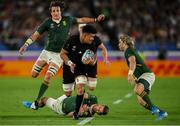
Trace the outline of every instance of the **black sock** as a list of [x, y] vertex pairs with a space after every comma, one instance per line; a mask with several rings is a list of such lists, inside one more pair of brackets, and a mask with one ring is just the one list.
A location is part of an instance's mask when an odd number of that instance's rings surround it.
[[151, 101], [148, 95], [144, 90], [140, 95], [140, 96], [148, 105], [148, 107], [152, 108], [152, 106], [154, 106]]
[[48, 85], [46, 85], [43, 83], [42, 83], [40, 88], [39, 91], [38, 96], [36, 100], [40, 100], [40, 99], [44, 94], [48, 87]]
[[75, 111], [78, 115], [80, 107], [82, 103], [84, 94], [82, 95], [77, 95], [76, 98], [76, 104]]
[[147, 110], [151, 110], [150, 106], [146, 103], [144, 106], [144, 108], [149, 109]]

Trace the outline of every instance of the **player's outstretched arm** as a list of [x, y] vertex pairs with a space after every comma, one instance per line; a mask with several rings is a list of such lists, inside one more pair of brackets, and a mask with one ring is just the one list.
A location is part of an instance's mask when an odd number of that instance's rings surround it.
[[103, 43], [101, 43], [98, 48], [100, 48], [102, 52], [102, 54], [104, 61], [105, 64], [109, 64], [110, 63], [108, 59], [108, 53], [106, 48]]
[[100, 14], [97, 18], [91, 18], [87, 17], [77, 18], [77, 23], [81, 24], [94, 23], [103, 21], [105, 19], [105, 15], [104, 14]]
[[37, 39], [40, 35], [37, 31], [33, 33], [30, 37], [31, 38], [28, 38], [21, 48], [19, 50], [20, 55], [23, 55], [26, 50], [30, 44], [31, 45], [36, 39], [37, 41]]

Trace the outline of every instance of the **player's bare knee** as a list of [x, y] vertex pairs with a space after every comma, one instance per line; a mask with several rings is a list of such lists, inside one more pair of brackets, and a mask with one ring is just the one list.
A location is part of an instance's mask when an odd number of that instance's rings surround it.
[[62, 85], [63, 90], [65, 95], [68, 97], [72, 95], [72, 91], [74, 90], [74, 82], [72, 83], [67, 83]]
[[95, 90], [97, 83], [97, 78], [92, 78], [88, 77], [88, 84], [87, 84], [89, 88], [90, 92], [91, 91]]
[[33, 67], [32, 72], [32, 77], [34, 78], [38, 77], [39, 73], [41, 72], [43, 67], [37, 64], [36, 63]]
[[136, 85], [134, 88], [134, 92], [138, 95], [139, 95], [144, 91], [144, 87], [140, 84]]
[[39, 74], [40, 73], [38, 73], [34, 71], [33, 70], [31, 75], [33, 78], [37, 78]]
[[138, 95], [140, 95], [142, 92], [140, 89], [135, 87], [134, 90], [134, 92]]
[[83, 75], [81, 75], [75, 78], [76, 86], [77, 93], [78, 95], [82, 95], [84, 92], [84, 85], [87, 84], [87, 77]]
[[95, 89], [95, 87], [89, 87], [89, 88], [90, 91], [94, 91]]
[[41, 100], [42, 103], [45, 104], [46, 104], [46, 103], [48, 99], [48, 97], [42, 97]]
[[58, 71], [58, 68], [57, 68], [53, 66], [49, 66], [48, 71], [47, 69], [47, 74], [52, 75], [50, 76], [55, 76]]
[[53, 75], [51, 74], [53, 73], [47, 72], [45, 76], [44, 81], [45, 84], [49, 84], [50, 81]]
[[143, 104], [142, 100], [138, 99], [138, 103], [141, 105], [143, 105]]

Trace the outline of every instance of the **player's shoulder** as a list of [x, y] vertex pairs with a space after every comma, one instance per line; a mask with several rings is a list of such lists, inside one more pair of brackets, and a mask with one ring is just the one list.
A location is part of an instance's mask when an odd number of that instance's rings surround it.
[[94, 39], [92, 44], [96, 46], [98, 46], [102, 43], [101, 39], [97, 36], [94, 36]]
[[79, 39], [79, 35], [73, 35], [69, 37], [71, 38], [69, 39], [76, 41], [80, 40]]
[[136, 51], [136, 49], [131, 47], [130, 47], [128, 48], [127, 48], [126, 52], [128, 53], [132, 52], [131, 53], [133, 52], [134, 54]]
[[53, 20], [50, 18], [46, 18], [46, 20], [45, 18], [43, 22], [48, 23], [46, 22], [51, 22]]
[[44, 25], [46, 25], [52, 23], [52, 19], [51, 18], [47, 18], [43, 20], [42, 23]]
[[128, 57], [130, 55], [135, 55], [136, 54], [136, 50], [134, 48], [128, 47], [130, 48], [127, 48], [125, 52], [125, 56]]
[[94, 40], [96, 41], [100, 41], [100, 38], [98, 36], [94, 36]]
[[69, 41], [73, 44], [78, 44], [80, 40], [79, 39], [79, 35], [72, 35], [71, 37], [70, 35]]

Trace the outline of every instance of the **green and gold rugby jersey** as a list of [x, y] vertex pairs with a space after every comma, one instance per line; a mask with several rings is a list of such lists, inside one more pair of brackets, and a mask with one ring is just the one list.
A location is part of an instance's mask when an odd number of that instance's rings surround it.
[[129, 67], [129, 63], [128, 58], [131, 56], [135, 56], [136, 60], [136, 68], [133, 74], [136, 78], [138, 78], [144, 73], [148, 73], [146, 72], [151, 73], [150, 69], [146, 66], [144, 62], [138, 53], [134, 48], [129, 48], [131, 47], [127, 48], [124, 54], [125, 56], [126, 61]]
[[42, 24], [38, 27], [37, 32], [40, 34], [44, 33], [46, 30], [48, 33], [48, 38], [47, 42], [45, 46], [45, 50], [55, 52], [60, 52], [61, 49], [66, 42], [69, 37], [70, 33], [68, 32], [70, 32], [70, 28], [72, 24], [76, 22], [76, 18], [68, 16], [64, 16], [66, 17], [62, 17], [61, 21], [58, 23], [54, 22], [51, 18], [46, 19]]
[[[62, 109], [63, 113], [67, 114], [74, 111], [75, 110], [76, 98], [75, 96], [71, 96], [73, 97], [67, 97], [66, 100], [65, 98], [63, 102]], [[98, 103], [97, 98], [97, 97], [93, 95], [89, 95], [88, 98], [89, 99], [84, 99], [83, 104], [88, 104], [86, 105], [91, 106], [93, 104], [97, 104]]]

